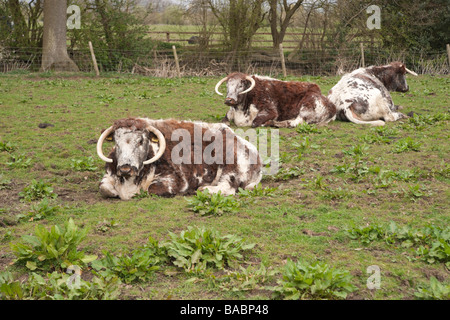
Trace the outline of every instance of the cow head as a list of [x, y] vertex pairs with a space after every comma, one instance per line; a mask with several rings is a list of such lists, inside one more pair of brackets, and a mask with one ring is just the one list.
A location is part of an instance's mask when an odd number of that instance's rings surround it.
[[117, 121], [115, 124], [103, 132], [98, 141], [97, 146], [97, 152], [99, 157], [104, 161], [113, 164], [114, 160], [107, 157], [103, 154], [102, 147], [104, 141], [108, 136], [112, 136], [115, 145], [114, 149], [115, 153], [115, 161], [117, 175], [125, 178], [138, 175], [144, 166], [152, 163], [158, 160], [164, 153], [166, 146], [165, 138], [159, 130], [140, 119], [127, 119]]
[[409, 73], [417, 77], [416, 73], [406, 68], [405, 64], [400, 62], [393, 62], [390, 64], [385, 66], [381, 66], [371, 67], [371, 69], [374, 74], [383, 84], [389, 91], [407, 92], [410, 89], [406, 81], [405, 73]]
[[219, 87], [225, 82], [227, 82], [227, 93], [224, 104], [234, 107], [242, 103], [244, 98], [243, 94], [250, 92], [255, 87], [256, 83], [254, 79], [248, 75], [240, 73], [234, 73], [222, 79], [216, 84], [215, 92], [220, 95], [224, 95], [219, 91]]

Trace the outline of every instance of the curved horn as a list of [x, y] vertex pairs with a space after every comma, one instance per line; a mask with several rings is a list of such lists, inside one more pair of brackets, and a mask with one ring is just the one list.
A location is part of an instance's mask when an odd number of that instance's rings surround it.
[[240, 93], [240, 95], [250, 92], [255, 86], [256, 84], [255, 80], [251, 77], [247, 75], [246, 77], [246, 81], [247, 80], [251, 82], [251, 86], [246, 90]]
[[97, 153], [100, 158], [104, 161], [108, 163], [112, 163], [113, 161], [112, 159], [108, 158], [103, 154], [102, 147], [104, 141], [113, 131], [113, 126], [111, 126], [103, 132], [98, 140], [97, 145]]
[[228, 77], [226, 77], [222, 79], [216, 84], [215, 88], [215, 92], [219, 95], [223, 96], [223, 94], [218, 90], [221, 85], [226, 81]]
[[406, 72], [407, 72], [414, 76], [418, 76], [418, 74], [412, 71], [405, 67]]
[[143, 165], [147, 165], [157, 161], [158, 160], [159, 160], [164, 153], [166, 148], [166, 142], [165, 138], [161, 132], [157, 129], [154, 127], [150, 125], [149, 124], [146, 128], [146, 129], [155, 134], [158, 139], [159, 143], [159, 149], [156, 155], [152, 158], [143, 162]]

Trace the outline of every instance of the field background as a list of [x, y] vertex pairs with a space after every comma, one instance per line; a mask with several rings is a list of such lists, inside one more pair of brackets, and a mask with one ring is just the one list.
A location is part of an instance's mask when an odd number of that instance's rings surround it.
[[[149, 26], [148, 37], [155, 40], [170, 42], [182, 45], [193, 46], [191, 43], [190, 45], [186, 42], [193, 36], [200, 36], [202, 31], [202, 26], [188, 25], [176, 25], [154, 24]], [[302, 27], [288, 27], [283, 43], [283, 47], [287, 53], [296, 48], [303, 37], [305, 32], [306, 36], [302, 49], [319, 49], [320, 45], [320, 40], [322, 36], [323, 29], [319, 28], [309, 28], [306, 30]], [[270, 27], [260, 27], [252, 39], [252, 49], [263, 48], [271, 49], [273, 42]], [[224, 37], [223, 32], [217, 25], [214, 29], [210, 27], [210, 45], [219, 47]], [[370, 43], [372, 46], [378, 44], [374, 37], [355, 37], [352, 41], [359, 45], [359, 42]], [[328, 38], [331, 36], [327, 34], [325, 43], [330, 47], [333, 47], [333, 40]], [[169, 33], [169, 39], [167, 39], [167, 33]], [[359, 31], [355, 30], [352, 32], [356, 33]]]
[[[356, 227], [387, 225], [393, 220], [397, 225], [418, 228], [432, 224], [442, 227], [449, 227], [449, 131], [448, 118], [450, 94], [450, 76], [430, 76], [408, 77], [409, 93], [392, 93], [395, 104], [403, 106], [403, 113], [413, 112], [425, 116], [436, 116], [435, 120], [416, 124], [408, 120], [386, 124], [387, 143], [375, 143], [373, 138], [379, 135], [375, 129], [337, 121], [309, 132], [293, 129], [280, 129], [280, 155], [283, 170], [299, 167], [302, 174], [286, 178], [263, 177], [262, 187], [276, 188], [268, 195], [262, 196], [241, 207], [237, 213], [203, 217], [190, 210], [186, 197], [165, 198], [145, 197], [126, 202], [100, 198], [98, 185], [104, 173], [103, 162], [96, 156], [95, 145], [100, 133], [117, 119], [127, 117], [172, 118], [215, 122], [228, 111], [221, 98], [214, 93], [214, 86], [220, 77], [151, 78], [134, 75], [105, 74], [99, 79], [88, 74], [18, 73], [0, 74], [0, 142], [13, 144], [14, 152], [0, 151], [0, 172], [3, 185], [0, 191], [0, 270], [12, 270], [20, 279], [26, 279], [28, 270], [15, 264], [9, 243], [18, 243], [23, 235], [32, 234], [36, 225], [50, 226], [64, 223], [70, 216], [79, 227], [89, 228], [88, 237], [80, 246], [85, 252], [103, 257], [103, 249], [116, 254], [134, 249], [146, 243], [149, 236], [160, 241], [168, 240], [168, 232], [178, 233], [190, 226], [202, 226], [214, 228], [224, 234], [235, 234], [257, 245], [240, 261], [243, 267], [262, 265], [280, 272], [288, 259], [295, 261], [300, 257], [310, 261], [321, 261], [350, 272], [353, 284], [358, 288], [347, 299], [414, 299], [414, 292], [433, 277], [448, 283], [449, 271], [442, 262], [430, 264], [414, 257], [409, 249], [396, 244], [374, 241], [366, 245], [349, 237], [346, 230]], [[206, 274], [188, 274], [181, 269], [172, 267], [159, 270], [152, 280], [121, 287], [120, 299], [270, 299], [273, 293], [264, 286], [274, 286], [281, 277], [280, 273], [270, 276], [260, 289], [236, 291], [223, 290], [214, 279], [219, 279], [226, 272], [213, 270]], [[26, 202], [18, 196], [33, 179], [42, 179], [52, 185], [58, 197], [49, 201], [60, 209], [57, 214], [39, 221], [17, 221], [17, 215], [29, 212], [37, 202]], [[361, 171], [356, 179], [348, 172], [336, 173], [336, 168], [352, 162], [352, 153], [361, 152]], [[367, 268], [377, 264], [381, 270], [381, 289], [373, 290], [366, 289]], [[380, 171], [417, 172], [409, 181], [392, 180], [383, 185]], [[338, 77], [305, 77], [288, 79], [317, 82], [324, 94], [338, 81]], [[97, 170], [82, 172], [71, 169], [72, 160], [93, 156]], [[10, 167], [11, 154], [22, 154], [32, 161], [28, 168]], [[407, 149], [395, 154], [397, 144], [408, 137], [418, 145], [417, 151]], [[117, 225], [110, 228], [101, 228], [114, 221]], [[44, 129], [38, 126], [43, 123], [52, 124]]]

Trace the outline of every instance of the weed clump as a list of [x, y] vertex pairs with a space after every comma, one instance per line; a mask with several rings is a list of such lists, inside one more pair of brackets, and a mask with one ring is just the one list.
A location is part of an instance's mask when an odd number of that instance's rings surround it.
[[212, 266], [218, 269], [222, 269], [234, 261], [241, 259], [243, 257], [241, 252], [252, 249], [255, 245], [254, 243], [248, 244], [241, 238], [235, 235], [221, 235], [216, 230], [196, 227], [189, 227], [178, 235], [173, 233], [169, 233], [171, 240], [162, 245], [167, 251], [167, 255], [173, 259], [173, 264], [183, 269], [188, 272], [197, 271], [203, 271], [207, 268]]
[[32, 271], [37, 269], [46, 271], [57, 270], [61, 271], [72, 265], [84, 266], [98, 257], [94, 255], [87, 255], [82, 251], [78, 251], [78, 246], [86, 237], [87, 233], [87, 229], [78, 229], [71, 217], [63, 226], [53, 225], [49, 231], [42, 225], [36, 225], [34, 235], [26, 235], [22, 236], [22, 242], [15, 244], [11, 244], [11, 248], [16, 257], [15, 263], [25, 263], [26, 267]]
[[38, 180], [33, 179], [30, 184], [24, 188], [22, 192], [18, 193], [20, 197], [27, 201], [31, 201], [40, 200], [46, 197], [52, 198], [56, 198], [58, 196], [54, 192], [52, 187], [50, 183], [47, 183], [42, 180], [36, 181]]
[[351, 282], [352, 278], [348, 271], [336, 269], [324, 262], [317, 261], [310, 263], [304, 260], [300, 259], [296, 263], [288, 259], [283, 271], [282, 280], [278, 281], [279, 286], [273, 288], [274, 294], [276, 298], [281, 298], [290, 300], [307, 299], [345, 299], [348, 294], [356, 290], [356, 287]]

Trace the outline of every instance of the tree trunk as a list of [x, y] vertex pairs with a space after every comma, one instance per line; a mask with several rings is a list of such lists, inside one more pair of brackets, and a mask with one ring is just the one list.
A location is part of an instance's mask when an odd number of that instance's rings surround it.
[[277, 0], [271, 0], [270, 3], [270, 7], [268, 19], [269, 19], [272, 37], [273, 43], [273, 48], [278, 48], [280, 43], [278, 28], [278, 18], [277, 20], [278, 15]]
[[[283, 43], [284, 38], [291, 19], [294, 14], [300, 7], [305, 0], [299, 0], [294, 3], [288, 4], [287, 0], [282, 0], [282, 6], [280, 6], [281, 11], [278, 13], [278, 0], [270, 0], [269, 4], [270, 6], [269, 15], [269, 19], [274, 49], [279, 49], [279, 44]], [[284, 17], [282, 16], [284, 11]]]
[[69, 56], [67, 52], [67, 40], [66, 36], [67, 28], [67, 0], [45, 0], [44, 3], [43, 50], [41, 69], [41, 71], [46, 71], [50, 70], [59, 71], [68, 71], [77, 72], [79, 69]]

